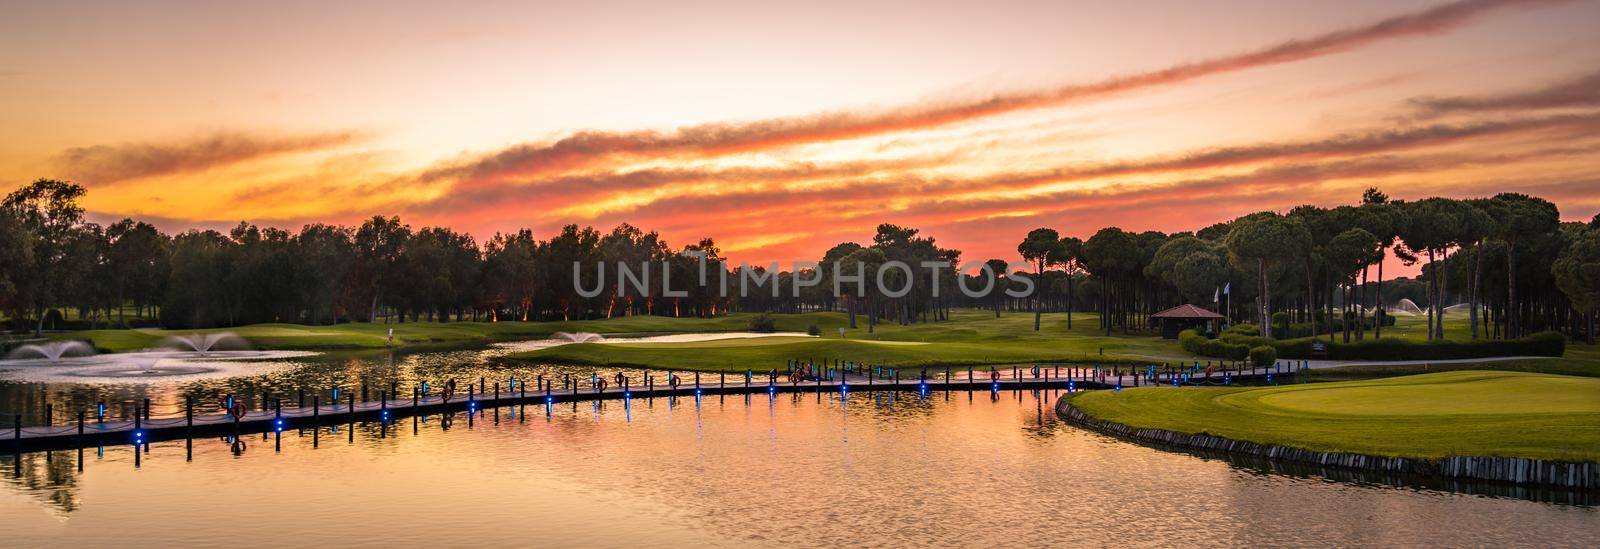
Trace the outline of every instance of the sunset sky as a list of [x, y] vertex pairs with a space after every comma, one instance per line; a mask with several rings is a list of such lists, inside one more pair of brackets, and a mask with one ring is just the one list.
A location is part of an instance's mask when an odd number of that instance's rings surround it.
[[1414, 1], [832, 2], [478, 2], [456, 5], [392, 2], [0, 2], [0, 191], [43, 177], [69, 179], [90, 188], [86, 203], [94, 219], [145, 218], [168, 230], [230, 227], [241, 220], [292, 228], [314, 221], [354, 224], [374, 214], [396, 214], [413, 227], [446, 225], [483, 239], [527, 226], [544, 238], [570, 222], [607, 230], [621, 221], [661, 232], [675, 247], [709, 235], [736, 261], [809, 260], [841, 240], [866, 241], [879, 222], [914, 226], [970, 259], [1015, 257], [1015, 245], [1029, 229], [1046, 225], [1083, 238], [1107, 224], [1134, 230], [1192, 230], [1254, 210], [1354, 203], [1369, 185], [1401, 198], [1525, 192], [1554, 200], [1567, 220], [1588, 219], [1600, 210], [1600, 1]]

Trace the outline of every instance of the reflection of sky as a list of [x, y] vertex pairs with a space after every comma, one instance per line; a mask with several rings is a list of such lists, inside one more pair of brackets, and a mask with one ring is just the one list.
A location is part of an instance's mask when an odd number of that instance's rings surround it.
[[314, 352], [296, 351], [216, 351], [204, 354], [185, 352], [150, 351], [46, 359], [0, 359], [0, 380], [29, 383], [48, 383], [52, 382], [75, 383], [125, 384], [169, 383], [259, 375], [298, 364], [291, 360], [313, 356]]
[[[127, 542], [166, 545], [281, 539], [323, 544], [528, 545], [765, 546], [886, 544], [899, 546], [1200, 544], [1275, 545], [1563, 544], [1576, 540], [1597, 518], [1591, 509], [1258, 474], [1226, 464], [1119, 442], [1060, 424], [1050, 411], [1055, 395], [936, 393], [923, 400], [912, 394], [855, 394], [842, 409], [835, 395], [707, 398], [697, 407], [692, 399], [556, 406], [547, 418], [542, 407], [483, 413], [470, 429], [459, 414], [445, 433], [436, 415], [414, 429], [406, 419], [381, 436], [375, 426], [358, 426], [354, 445], [347, 442], [347, 426], [321, 433], [315, 450], [310, 433], [285, 432], [278, 452], [273, 440], [246, 436], [247, 451], [235, 457], [219, 439], [194, 440], [194, 460], [186, 463], [184, 441], [158, 443], [135, 470], [129, 448], [111, 447], [101, 459], [91, 447], [83, 474], [73, 473], [76, 456], [59, 452], [49, 466], [39, 454], [26, 456], [21, 477], [7, 474], [0, 503], [0, 532], [22, 546]], [[257, 518], [294, 527], [249, 529]], [[1483, 516], [1516, 516], [1513, 521], [1481, 521]], [[1285, 520], [1287, 510], [1316, 520]], [[402, 524], [385, 524], [379, 517], [405, 517]]]
[[[1570, 220], [1600, 212], [1594, 99], [1556, 106], [1527, 99], [1600, 70], [1600, 2], [1471, 1], [1451, 10], [1434, 1], [1061, 3], [1035, 1], [850, 3], [798, 11], [775, 4], [711, 0], [690, 5], [632, 2], [451, 6], [298, 3], [276, 9], [192, 2], [128, 5], [33, 4], [9, 10], [0, 28], [0, 173], [0, 189], [45, 175], [77, 179], [91, 187], [87, 205], [97, 218], [130, 215], [157, 219], [168, 229], [233, 225], [241, 218], [293, 227], [307, 221], [355, 222], [374, 213], [398, 213], [414, 226], [447, 225], [487, 237], [526, 226], [545, 236], [567, 223], [656, 228], [675, 246], [712, 235], [735, 260], [810, 260], [841, 240], [863, 241], [880, 221], [918, 227], [973, 259], [1013, 257], [1015, 240], [1043, 224], [1080, 236], [1112, 223], [1133, 230], [1190, 230], [1254, 209], [1354, 202], [1368, 185], [1402, 198], [1518, 191], [1552, 198]], [[1331, 37], [1343, 40], [1317, 52], [1264, 59], [1246, 54]], [[1058, 93], [1141, 75], [1140, 84], [1106, 93]], [[1022, 101], [1026, 108], [989, 108], [1040, 89], [1072, 100]], [[1218, 60], [1236, 60], [1200, 77], [1177, 79], [1170, 74]], [[1219, 149], [1256, 152], [1215, 162], [1179, 163]], [[1370, 31], [1379, 20], [1408, 14], [1405, 31]], [[1411, 137], [1366, 147], [1347, 147], [1365, 137]], [[1559, 114], [1589, 118], [1553, 124]]]

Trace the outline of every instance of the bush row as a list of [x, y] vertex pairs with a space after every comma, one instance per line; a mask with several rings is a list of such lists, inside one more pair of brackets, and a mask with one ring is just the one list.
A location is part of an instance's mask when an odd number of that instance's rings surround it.
[[1185, 350], [1196, 355], [1220, 358], [1231, 360], [1243, 360], [1248, 357], [1251, 347], [1248, 345], [1232, 343], [1219, 339], [1209, 339], [1199, 334], [1196, 330], [1190, 329], [1181, 331], [1178, 338], [1181, 347]]
[[[1420, 342], [1394, 338], [1372, 339], [1349, 343], [1322, 341], [1327, 347], [1326, 358], [1336, 360], [1440, 360], [1514, 356], [1536, 356], [1559, 357], [1564, 354], [1566, 337], [1557, 332], [1545, 331], [1524, 338], [1509, 340], [1481, 340], [1464, 342], [1448, 341]], [[1191, 329], [1180, 333], [1179, 340], [1183, 349], [1197, 355], [1241, 361], [1251, 355], [1251, 348], [1265, 346], [1275, 350], [1276, 358], [1293, 359], [1323, 358], [1313, 356], [1311, 338], [1269, 339], [1247, 333], [1245, 329], [1254, 330], [1254, 326], [1241, 325], [1228, 329], [1217, 339], [1207, 339]]]

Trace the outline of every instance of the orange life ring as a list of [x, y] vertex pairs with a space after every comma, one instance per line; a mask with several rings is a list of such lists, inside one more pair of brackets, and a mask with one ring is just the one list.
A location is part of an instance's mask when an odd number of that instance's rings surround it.
[[242, 403], [236, 401], [231, 409], [228, 410], [229, 414], [233, 416], [236, 419], [242, 419], [248, 411]]

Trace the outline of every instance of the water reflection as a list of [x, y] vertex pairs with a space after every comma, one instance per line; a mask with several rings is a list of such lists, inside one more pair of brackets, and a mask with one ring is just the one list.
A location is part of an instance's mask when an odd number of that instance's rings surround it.
[[280, 398], [286, 407], [316, 401], [328, 403], [338, 390], [341, 402], [353, 394], [363, 400], [377, 400], [379, 392], [392, 390], [405, 399], [426, 380], [435, 392], [445, 379], [457, 379], [465, 395], [468, 383], [482, 382], [484, 390], [491, 391], [497, 382], [508, 392], [513, 381], [532, 384], [541, 376], [559, 386], [569, 377], [587, 387], [593, 376], [610, 377], [622, 370], [635, 384], [652, 375], [661, 383], [663, 373], [646, 374], [641, 370], [529, 364], [499, 360], [513, 348], [493, 346], [447, 350], [342, 352], [274, 359], [273, 366], [256, 375], [199, 379], [156, 380], [146, 383], [97, 383], [78, 380], [21, 381], [0, 378], [0, 411], [21, 415], [25, 426], [45, 424], [47, 410], [54, 412], [54, 424], [70, 424], [81, 410], [93, 421], [99, 403], [106, 404], [106, 420], [130, 419], [148, 398], [152, 417], [182, 417], [187, 398], [194, 402], [196, 413], [219, 412], [223, 395], [232, 395], [250, 409], [259, 409]]
[[[81, 463], [73, 453], [29, 454], [11, 460], [0, 504], [0, 535], [20, 546], [127, 542], [173, 545], [230, 539], [249, 521], [271, 516], [275, 524], [293, 525], [296, 543], [377, 544], [614, 545], [994, 545], [1261, 544], [1440, 545], [1571, 544], [1596, 534], [1596, 509], [1264, 473], [1256, 468], [1120, 442], [1065, 425], [1050, 410], [1058, 392], [1008, 391], [995, 393], [826, 393], [644, 399], [501, 408], [258, 435], [162, 442], [140, 455], [131, 445], [88, 449]], [[378, 517], [407, 517], [375, 537], [372, 524]]]

